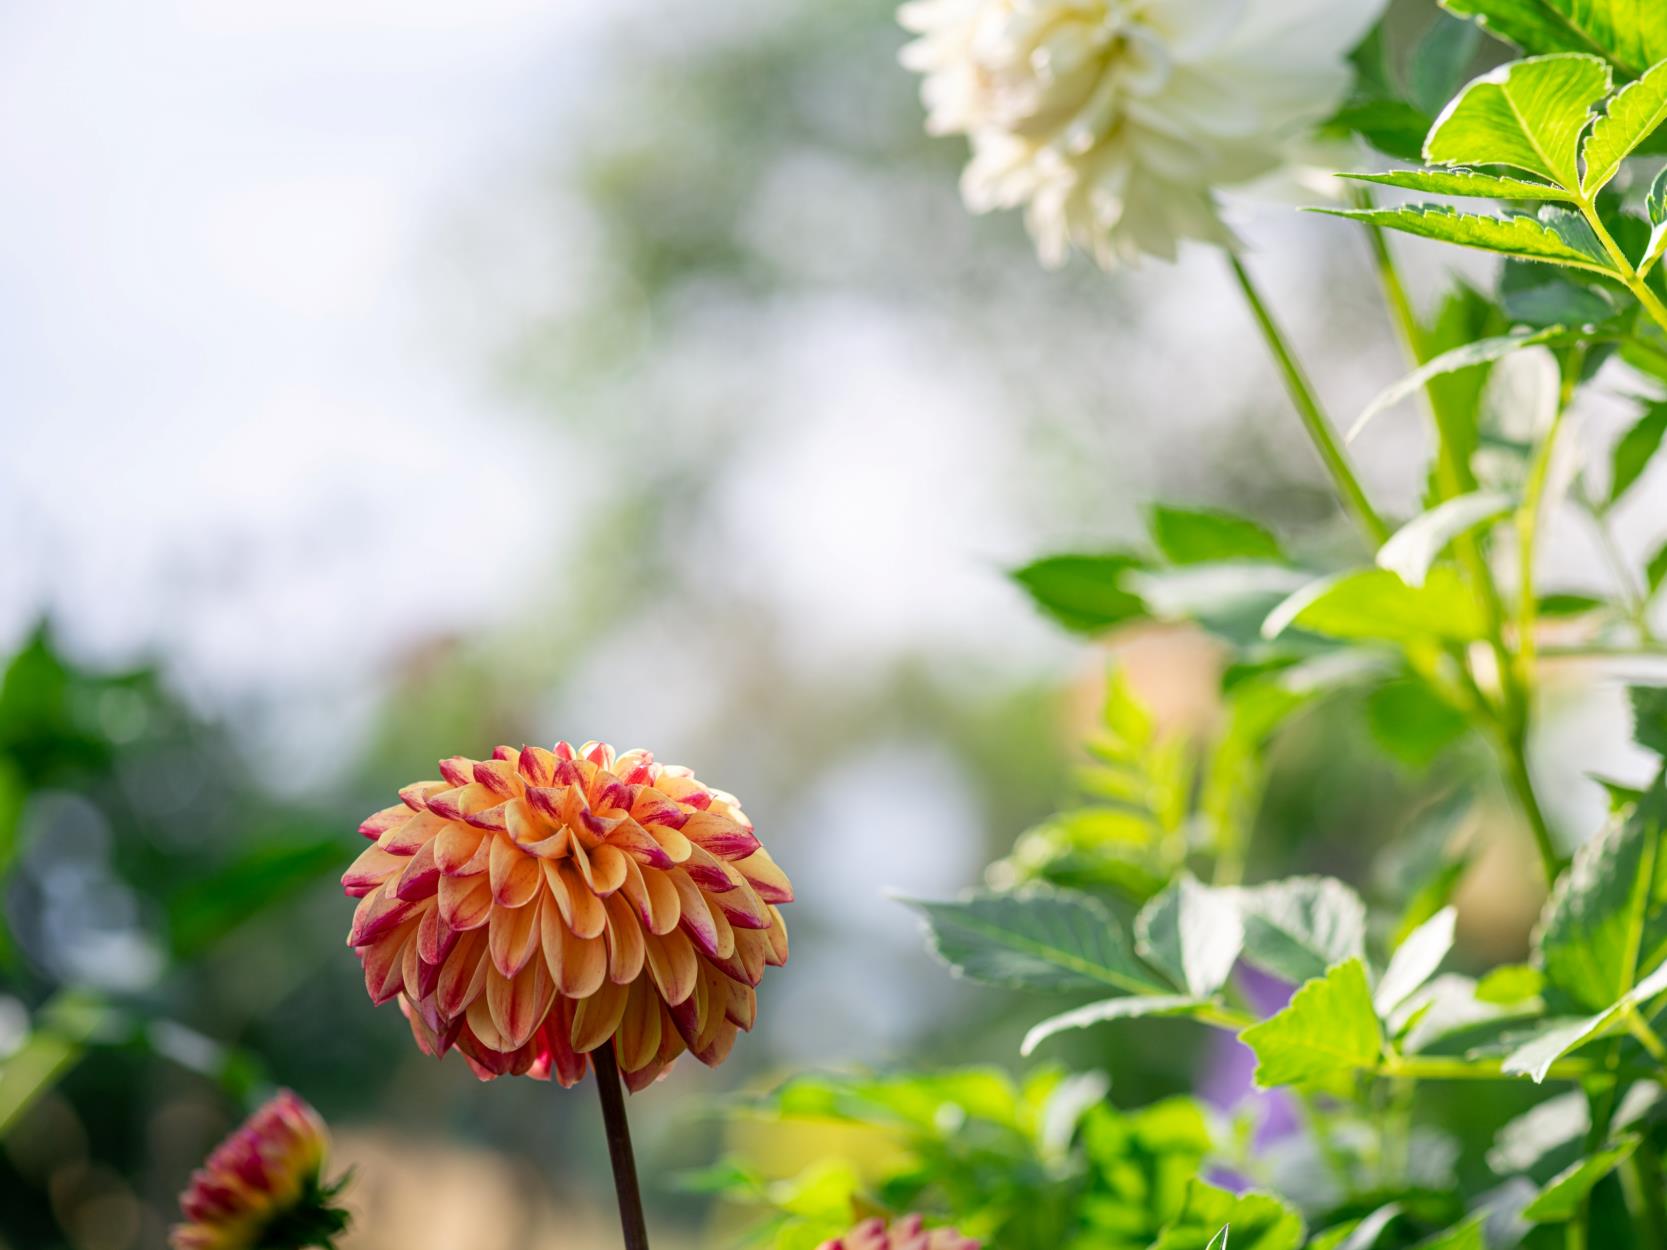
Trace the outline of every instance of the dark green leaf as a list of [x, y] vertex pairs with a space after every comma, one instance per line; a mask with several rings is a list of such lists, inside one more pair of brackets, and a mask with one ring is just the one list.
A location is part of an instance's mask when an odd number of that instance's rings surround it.
[[1641, 1138], [1635, 1134], [1629, 1134], [1570, 1166], [1545, 1185], [1523, 1211], [1523, 1218], [1536, 1223], [1557, 1223], [1569, 1221], [1580, 1215], [1585, 1201], [1595, 1186], [1630, 1157], [1640, 1144]]
[[1233, 894], [1208, 888], [1184, 873], [1172, 886], [1146, 904], [1135, 921], [1136, 949], [1145, 960], [1193, 997], [1206, 998], [1216, 993], [1226, 981], [1243, 946], [1244, 926]]
[[1480, 33], [1475, 25], [1438, 13], [1436, 20], [1420, 40], [1412, 56], [1410, 87], [1414, 102], [1431, 115], [1439, 113], [1465, 80], [1480, 43]]
[[1650, 406], [1616, 443], [1611, 456], [1612, 474], [1607, 506], [1613, 506], [1620, 498], [1642, 475], [1660, 447], [1667, 430], [1667, 403], [1658, 403]]
[[1364, 955], [1365, 909], [1358, 895], [1343, 883], [1328, 877], [1295, 877], [1239, 891], [1239, 898], [1245, 933], [1244, 956], [1250, 963], [1296, 984], [1324, 974], [1329, 966]]
[[1367, 723], [1374, 740], [1391, 756], [1410, 769], [1421, 772], [1468, 730], [1469, 723], [1464, 714], [1439, 697], [1422, 680], [1407, 678], [1378, 687], [1366, 698]]

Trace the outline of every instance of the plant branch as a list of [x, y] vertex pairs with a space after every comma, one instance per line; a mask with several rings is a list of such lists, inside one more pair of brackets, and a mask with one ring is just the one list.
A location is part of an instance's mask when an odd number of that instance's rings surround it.
[[1267, 345], [1279, 368], [1289, 394], [1314, 446], [1344, 501], [1356, 516], [1374, 547], [1380, 546], [1389, 536], [1389, 530], [1370, 502], [1333, 431], [1310, 382], [1241, 260], [1236, 254], [1229, 253], [1229, 264]]
[[625, 1250], [648, 1250], [647, 1232], [623, 1095], [623, 1089], [611, 1041], [591, 1052], [602, 1107], [610, 1158], [620, 1213]]

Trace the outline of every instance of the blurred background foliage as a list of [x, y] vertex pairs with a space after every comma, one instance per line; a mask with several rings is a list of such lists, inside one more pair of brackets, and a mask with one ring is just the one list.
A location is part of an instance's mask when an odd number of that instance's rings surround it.
[[[1166, 829], [1212, 828], [1248, 880], [1305, 869], [1338, 874], [1400, 913], [1428, 889], [1461, 891], [1461, 968], [1520, 956], [1539, 899], [1500, 798], [1457, 809], [1447, 798], [1482, 769], [1472, 743], [1427, 750], [1373, 730], [1396, 719], [1348, 694], [1305, 702], [1270, 742], [1202, 634], [1148, 627], [1067, 643], [1001, 575], [1042, 550], [1140, 545], [1154, 498], [1227, 507], [1263, 518], [1289, 548], [1324, 556], [1350, 539], [1211, 256], [1107, 279], [1084, 264], [1044, 273], [1013, 218], [971, 219], [954, 194], [959, 146], [925, 139], [889, 3], [777, 1], [713, 13], [644, 1], [580, 28], [506, 4], [480, 20], [568, 76], [562, 97], [518, 118], [516, 154], [424, 192], [431, 221], [417, 267], [426, 338], [363, 368], [372, 388], [440, 352], [479, 417], [410, 428], [413, 461], [374, 441], [345, 487], [319, 469], [255, 524], [192, 483], [190, 443], [164, 424], [156, 456], [185, 463], [183, 531], [147, 532], [148, 504], [86, 528], [33, 454], [0, 481], [30, 552], [1, 586], [10, 652], [0, 696], [0, 1239], [3, 1250], [158, 1248], [186, 1173], [263, 1089], [293, 1085], [327, 1114], [359, 1175], [356, 1250], [604, 1246], [614, 1242], [596, 1112], [588, 1092], [477, 1084], [462, 1065], [421, 1059], [396, 1012], [366, 1006], [336, 878], [356, 852], [355, 824], [446, 754], [598, 734], [684, 762], [738, 795], [798, 887], [790, 968], [765, 984], [759, 1028], [719, 1073], [687, 1065], [632, 1105], [660, 1244], [732, 1244], [753, 1216], [709, 1195], [753, 1190], [779, 1208], [825, 1214], [863, 1183], [899, 1206], [947, 1200], [977, 1211], [968, 1229], [1005, 1249], [1148, 1244], [1136, 1199], [1197, 1169], [1204, 1128], [1165, 1096], [1201, 1087], [1230, 1138], [1277, 1113], [1250, 1095], [1243, 1053], [1179, 1024], [1061, 1038], [1044, 1064], [1016, 1059], [1035, 1004], [947, 982], [885, 889], [937, 896], [995, 874], [1139, 873], [1096, 808], [1096, 769], [1135, 768]], [[1352, 411], [1399, 371], [1385, 328], [1349, 287], [1367, 261], [1355, 236], [1276, 206], [1243, 210], [1283, 309], [1340, 412]], [[350, 111], [398, 64], [402, 89], [483, 88], [494, 62], [456, 70], [435, 17], [428, 56], [375, 42], [408, 18], [401, 6], [350, 31], [368, 57]], [[1421, 433], [1384, 419], [1359, 444], [1370, 483], [1404, 511], [1415, 504]], [[174, 56], [237, 64], [249, 47], [196, 9], [142, 33]], [[1523, 1097], [1506, 1087], [1464, 1091], [1443, 1121], [1473, 1161]], [[299, 9], [262, 80], [308, 90], [307, 47], [336, 37], [334, 11]], [[89, 28], [14, 16], [47, 77], [75, 64]], [[199, 367], [191, 330], [225, 313], [193, 306], [157, 368], [185, 377]], [[116, 509], [129, 466], [88, 455], [80, 494]], [[1151, 734], [1133, 741], [1104, 713], [1109, 665]], [[77, 592], [124, 563], [146, 579], [150, 597]], [[478, 526], [501, 489], [537, 524]], [[323, 145], [337, 119], [303, 115], [285, 142]], [[1403, 43], [1427, 30], [1428, 6], [1402, 4], [1392, 28]], [[443, 122], [389, 123], [421, 153]], [[216, 401], [212, 420], [254, 429], [266, 418]], [[374, 525], [339, 505], [371, 479]], [[258, 441], [228, 454], [251, 477], [267, 471]], [[297, 436], [334, 455], [330, 414]], [[29, 439], [46, 439], [48, 404], [21, 416]], [[1421, 833], [1387, 853], [1383, 835], [1412, 818]], [[1086, 1191], [1089, 1227], [1073, 1226], [1062, 1204]], [[1441, 269], [1413, 267], [1424, 298], [1447, 281]], [[1571, 778], [1610, 748], [1589, 735]], [[1245, 1149], [1294, 1176], [1313, 1164]], [[1572, 589], [1591, 561], [1561, 551]], [[280, 371], [285, 338], [254, 357]], [[327, 185], [306, 205], [333, 221]], [[111, 395], [93, 422], [126, 420]]]

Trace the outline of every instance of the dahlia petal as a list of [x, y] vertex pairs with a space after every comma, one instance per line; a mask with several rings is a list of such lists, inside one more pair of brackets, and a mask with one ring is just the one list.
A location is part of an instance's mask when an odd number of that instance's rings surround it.
[[400, 789], [399, 796], [405, 806], [417, 812], [425, 811], [428, 797], [442, 790], [449, 788], [452, 783], [436, 780], [425, 780], [408, 785]]
[[441, 916], [447, 925], [458, 931], [472, 930], [485, 925], [492, 910], [492, 893], [485, 873], [469, 877], [442, 876], [439, 881], [438, 899]]
[[405, 949], [408, 944], [413, 946], [417, 922], [409, 921], [367, 946], [360, 948], [367, 991], [375, 1004], [379, 1005], [393, 999], [403, 986], [403, 964]]
[[620, 1067], [627, 1072], [638, 1070], [653, 1062], [659, 1049], [662, 1018], [659, 1002], [643, 981], [638, 981], [630, 987], [622, 1019], [614, 1040]]
[[770, 929], [765, 934], [768, 945], [767, 962], [774, 966], [784, 966], [788, 958], [789, 950], [788, 936], [785, 921], [778, 909], [773, 906], [769, 909], [772, 921]]
[[454, 756], [439, 762], [439, 768], [442, 775], [454, 787], [462, 787], [472, 782], [474, 761], [462, 756]]
[[635, 786], [644, 783], [649, 777], [654, 760], [652, 754], [645, 749], [635, 748], [618, 755], [613, 772], [627, 785]]
[[451, 821], [465, 821], [471, 814], [497, 805], [499, 799], [487, 787], [471, 781], [451, 789], [435, 793], [428, 799], [428, 810]]
[[683, 826], [682, 835], [719, 858], [730, 860], [742, 859], [759, 849], [760, 843], [750, 829], [711, 810], [694, 812]]
[[563, 761], [572, 761], [575, 757], [574, 749], [568, 741], [562, 740], [556, 743], [553, 749], [554, 756]]
[[621, 1064], [623, 1080], [630, 1092], [637, 1093], [661, 1079], [667, 1071], [667, 1065], [655, 1062], [635, 1071], [626, 1069]]
[[697, 976], [693, 991], [681, 1003], [667, 1007], [667, 1017], [686, 1044], [693, 1046], [698, 1041], [702, 1027], [710, 1020], [712, 996], [702, 974]]
[[663, 935], [650, 935], [645, 940], [646, 961], [651, 976], [661, 995], [667, 1003], [674, 1006], [684, 1001], [693, 990], [699, 970], [699, 961], [693, 945], [687, 936], [679, 930]]
[[400, 861], [403, 867], [394, 886], [395, 893], [401, 898], [411, 902], [435, 896], [438, 889], [440, 874], [434, 855], [433, 843], [429, 842], [413, 855]]
[[673, 867], [674, 862], [661, 845], [647, 830], [633, 820], [628, 820], [620, 823], [609, 835], [607, 845], [614, 847], [645, 865], [665, 869]]
[[608, 950], [609, 980], [619, 984], [628, 984], [640, 974], [646, 958], [642, 926], [629, 904], [622, 896], [615, 894], [604, 901], [608, 924], [604, 934]]
[[474, 827], [489, 831], [507, 831], [508, 818], [506, 810], [510, 799], [500, 803], [473, 811], [465, 817], [466, 822]]
[[662, 934], [675, 929], [680, 918], [679, 896], [667, 873], [627, 861], [627, 875], [621, 890], [636, 909], [644, 925], [651, 933]]
[[674, 872], [667, 875], [678, 892], [680, 905], [680, 926], [700, 950], [711, 956], [719, 956], [717, 926], [713, 919], [712, 910], [700, 889], [686, 873]]
[[556, 986], [542, 960], [529, 963], [511, 979], [501, 976], [497, 969], [489, 969], [486, 984], [486, 998], [493, 1021], [511, 1049], [518, 1049], [530, 1040], [547, 1015], [556, 993]]
[[639, 791], [633, 802], [630, 813], [633, 819], [640, 824], [658, 823], [672, 829], [681, 829], [691, 815], [677, 805], [670, 796], [652, 786], [644, 786]]
[[424, 911], [419, 927], [418, 940], [420, 957], [427, 963], [438, 965], [447, 957], [457, 943], [459, 934], [445, 922], [436, 903]]
[[739, 928], [766, 929], [771, 925], [769, 907], [739, 872], [726, 862], [725, 867], [729, 869], [734, 889], [711, 895], [712, 899], [724, 910], [732, 924]]
[[371, 840], [379, 838], [388, 828], [410, 817], [411, 812], [402, 802], [380, 810], [362, 822], [358, 828], [359, 833]]
[[378, 846], [391, 854], [403, 856], [413, 855], [434, 838], [446, 824], [442, 819], [425, 810], [407, 815], [408, 819], [389, 828], [378, 838]]
[[725, 1019], [721, 1024], [714, 1039], [700, 1049], [691, 1048], [691, 1051], [700, 1062], [709, 1067], [717, 1067], [727, 1058], [732, 1049], [739, 1032], [733, 1023]]
[[551, 752], [535, 746], [524, 746], [518, 758], [518, 769], [526, 786], [549, 786], [554, 774], [555, 758]]
[[401, 991], [406, 995], [420, 998], [432, 991], [433, 984], [437, 979], [437, 970], [424, 963], [420, 955], [420, 922], [412, 921], [414, 931], [402, 945], [401, 974]]
[[725, 1014], [736, 1026], [744, 1031], [750, 1031], [756, 1022], [757, 1000], [756, 990], [749, 986], [728, 981], [729, 988]]
[[498, 907], [492, 909], [488, 925], [489, 947], [492, 962], [497, 971], [507, 978], [516, 976], [532, 958], [540, 943], [539, 908], [522, 906], [514, 908]]
[[[497, 1026], [487, 997], [484, 993], [472, 1001], [466, 1012], [467, 1027], [481, 1050], [495, 1052], [502, 1058], [496, 1059], [481, 1055], [473, 1046], [469, 1050], [470, 1056], [491, 1067], [497, 1076], [506, 1073], [513, 1061], [507, 1053], [514, 1050]], [[486, 980], [490, 982], [494, 974], [488, 969]]]
[[406, 861], [372, 845], [360, 854], [340, 879], [344, 890], [350, 897], [361, 897], [382, 885], [391, 874], [404, 868]]
[[561, 972], [557, 980], [562, 992], [575, 999], [582, 999], [596, 992], [606, 982], [607, 956], [606, 944], [600, 937], [588, 938], [580, 937], [564, 929], [561, 936]]
[[464, 823], [448, 821], [434, 840], [435, 860], [441, 872], [449, 876], [471, 875], [484, 869], [485, 863], [476, 864], [476, 858], [482, 851], [487, 834]]
[[501, 758], [477, 763], [472, 771], [472, 780], [486, 787], [501, 798], [509, 798], [518, 794], [521, 787], [515, 764], [509, 760]]
[[516, 843], [525, 849], [547, 840], [554, 834], [562, 831], [538, 817], [531, 805], [524, 797], [518, 797], [505, 804], [504, 811], [504, 829]]
[[522, 908], [538, 894], [543, 875], [540, 869], [540, 860], [524, 853], [507, 837], [492, 836], [489, 854], [489, 879], [494, 899], [501, 907]]
[[625, 1010], [629, 994], [629, 986], [608, 981], [604, 983], [595, 993], [577, 1003], [572, 1024], [571, 1045], [576, 1052], [587, 1053], [607, 1042], [618, 1029]]
[[546, 1051], [548, 1074], [565, 1088], [571, 1088], [583, 1078], [590, 1066], [588, 1055], [576, 1052], [570, 1041], [576, 1012], [571, 1000], [558, 997], [539, 1039]]
[[690, 857], [682, 866], [692, 879], [710, 893], [721, 893], [735, 888], [732, 875], [725, 863], [699, 846], [692, 846]]
[[619, 811], [628, 813], [633, 800], [630, 788], [618, 778], [610, 774], [600, 772], [588, 797], [591, 807], [599, 814]]
[[794, 900], [791, 882], [764, 848], [760, 847], [749, 856], [735, 863], [736, 868], [764, 902], [772, 904], [786, 904]]
[[366, 945], [398, 925], [410, 912], [412, 904], [389, 894], [384, 886], [364, 896], [356, 908], [347, 944], [356, 947]]
[[585, 743], [579, 750], [579, 754], [600, 769], [611, 770], [615, 760], [615, 753], [610, 744], [596, 740], [592, 740]]
[[721, 907], [714, 907], [707, 903], [715, 934], [714, 949], [706, 953], [713, 959], [728, 959], [734, 955], [736, 936], [735, 931]]
[[488, 963], [485, 934], [475, 931], [462, 935], [455, 948], [442, 965], [434, 996], [436, 1006], [445, 1018], [460, 1018], [484, 988]]
[[567, 787], [554, 785], [528, 786], [525, 792], [525, 798], [535, 811], [558, 824], [565, 823], [562, 811], [563, 797]]

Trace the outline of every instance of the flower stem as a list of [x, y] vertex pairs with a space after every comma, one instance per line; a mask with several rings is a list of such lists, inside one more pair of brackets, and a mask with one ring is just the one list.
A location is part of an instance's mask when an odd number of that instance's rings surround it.
[[1229, 253], [1230, 266], [1268, 347], [1280, 370], [1287, 389], [1314, 446], [1344, 501], [1356, 515], [1375, 548], [1388, 538], [1389, 530], [1368, 499], [1326, 417], [1310, 382], [1241, 260], [1236, 254]]
[[590, 1057], [595, 1068], [626, 1250], [648, 1250], [648, 1238], [623, 1095], [623, 1089], [611, 1043], [592, 1051]]

